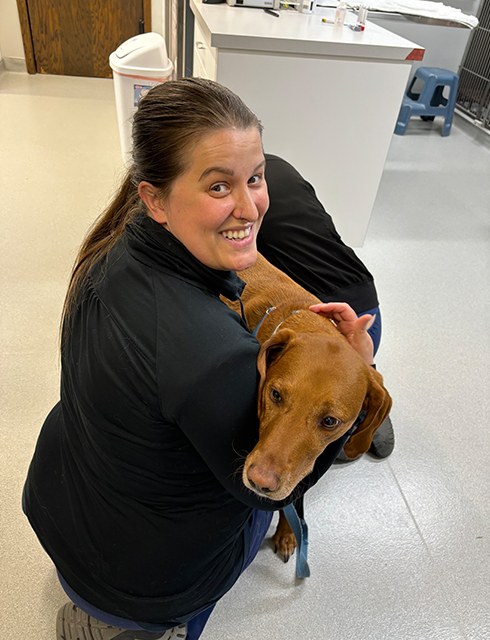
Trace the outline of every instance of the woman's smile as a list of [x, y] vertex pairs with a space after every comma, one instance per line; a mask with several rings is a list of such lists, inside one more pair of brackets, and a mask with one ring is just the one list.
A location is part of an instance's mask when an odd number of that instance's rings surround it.
[[232, 230], [222, 231], [221, 234], [225, 239], [233, 241], [235, 244], [241, 242], [241, 246], [245, 246], [246, 243], [242, 242], [241, 241], [248, 239], [249, 242], [253, 240], [253, 234], [251, 235], [252, 226], [247, 226], [246, 228], [242, 228], [239, 230]]

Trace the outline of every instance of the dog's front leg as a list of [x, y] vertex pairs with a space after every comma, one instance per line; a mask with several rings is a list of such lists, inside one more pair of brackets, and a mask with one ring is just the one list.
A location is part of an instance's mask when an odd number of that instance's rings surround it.
[[293, 554], [296, 547], [297, 546], [296, 539], [286, 518], [282, 510], [279, 514], [279, 521], [275, 532], [272, 538], [274, 546], [274, 552], [281, 556], [286, 563]]

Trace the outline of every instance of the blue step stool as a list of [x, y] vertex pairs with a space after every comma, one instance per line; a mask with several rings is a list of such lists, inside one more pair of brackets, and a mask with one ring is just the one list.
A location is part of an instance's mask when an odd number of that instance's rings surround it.
[[[437, 116], [444, 116], [445, 120], [442, 131], [442, 137], [450, 134], [459, 80], [459, 76], [454, 72], [439, 68], [429, 67], [418, 67], [403, 100], [394, 134], [404, 135], [409, 121], [412, 116], [418, 115], [424, 120], [433, 120]], [[417, 78], [424, 82], [420, 94], [413, 93], [413, 88]], [[445, 86], [449, 86], [449, 98], [444, 98], [443, 93]]]

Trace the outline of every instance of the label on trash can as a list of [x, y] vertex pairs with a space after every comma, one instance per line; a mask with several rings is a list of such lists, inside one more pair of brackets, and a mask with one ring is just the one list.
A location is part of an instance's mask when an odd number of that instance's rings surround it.
[[134, 85], [134, 107], [138, 107], [139, 103], [139, 102], [148, 92], [152, 87], [152, 86], [137, 84], [139, 85]]

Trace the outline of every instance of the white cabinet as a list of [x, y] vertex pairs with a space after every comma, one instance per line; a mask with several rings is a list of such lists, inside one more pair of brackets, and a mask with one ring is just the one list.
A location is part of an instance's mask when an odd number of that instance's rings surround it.
[[216, 80], [217, 74], [217, 49], [211, 46], [211, 34], [206, 29], [201, 27], [197, 19], [194, 20], [194, 48], [193, 71], [193, 76], [206, 78], [212, 80]]

